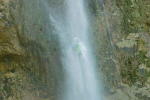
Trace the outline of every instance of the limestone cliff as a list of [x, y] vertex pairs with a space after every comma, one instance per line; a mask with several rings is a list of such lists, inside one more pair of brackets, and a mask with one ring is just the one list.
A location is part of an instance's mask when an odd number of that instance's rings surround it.
[[112, 0], [112, 2], [108, 1], [110, 0], [105, 0], [105, 3], [102, 10], [101, 7], [97, 6], [97, 12], [95, 24], [94, 24], [96, 29], [94, 33], [96, 37], [96, 39], [95, 43], [97, 43], [96, 48], [96, 52], [101, 55], [98, 56], [99, 62], [101, 61], [100, 71], [104, 73], [103, 74], [105, 85], [104, 85], [107, 96], [106, 96], [108, 100], [149, 100], [150, 98], [149, 94], [150, 92], [149, 77], [150, 79], [150, 67], [149, 69], [150, 58], [149, 56], [150, 46], [149, 21], [149, 12], [150, 8], [149, 7], [150, 3], [149, 0]]
[[[59, 48], [58, 41], [55, 39], [57, 38], [54, 34], [50, 34], [46, 30], [51, 28], [47, 22], [47, 18], [45, 18], [43, 9], [44, 5], [39, 5], [40, 0], [31, 0], [33, 1], [27, 0], [0, 0], [0, 100], [31, 100], [29, 99], [36, 100], [45, 100], [50, 99], [54, 100], [60, 95], [55, 92], [59, 92], [56, 88], [61, 88], [58, 81], [63, 79], [64, 74], [61, 73], [61, 64], [59, 60]], [[56, 76], [58, 72], [61, 77]], [[63, 84], [63, 82], [60, 83]]]
[[[57, 98], [61, 98], [61, 93], [63, 90], [63, 86], [65, 79], [65, 75], [60, 58], [60, 48], [58, 38], [55, 32], [54, 26], [48, 22], [49, 18], [50, 17], [46, 16], [48, 11], [46, 9], [45, 4], [41, 3], [41, 0], [0, 0], [0, 100], [30, 100], [32, 97], [32, 100], [57, 100]], [[150, 0], [110, 0], [88, 0], [86, 5], [89, 9], [88, 8], [91, 24], [91, 30], [92, 35], [95, 40], [93, 40], [93, 48], [95, 48], [95, 55], [97, 59], [98, 68], [102, 78], [101, 79], [103, 82], [103, 87], [104, 98], [107, 100], [150, 100], [150, 29]], [[49, 5], [53, 8], [57, 5], [62, 6], [62, 0], [49, 0]], [[61, 14], [63, 9], [57, 11]]]

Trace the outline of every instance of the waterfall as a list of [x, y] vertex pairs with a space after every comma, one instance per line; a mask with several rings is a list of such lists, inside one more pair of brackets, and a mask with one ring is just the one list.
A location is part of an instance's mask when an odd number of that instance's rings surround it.
[[62, 61], [67, 75], [66, 76], [66, 84], [64, 88], [65, 88], [63, 96], [65, 98], [60, 98], [60, 100], [101, 100], [100, 97], [99, 89], [95, 67], [96, 67], [95, 60], [92, 54], [92, 48], [90, 45], [90, 38], [88, 28], [89, 30], [89, 24], [88, 19], [84, 5], [84, 0], [66, 0], [66, 2], [65, 21], [59, 20], [59, 16], [55, 17], [50, 14], [50, 19], [51, 21], [54, 25], [57, 31], [57, 35], [59, 36], [59, 40], [61, 45], [62, 57]]

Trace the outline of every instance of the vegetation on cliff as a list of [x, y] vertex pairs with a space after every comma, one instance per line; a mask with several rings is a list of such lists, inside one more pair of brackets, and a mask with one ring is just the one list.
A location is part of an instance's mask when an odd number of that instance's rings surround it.
[[[65, 75], [61, 67], [59, 45], [59, 41], [57, 41], [57, 37], [54, 33], [54, 27], [47, 22], [48, 17], [44, 15], [45, 13], [43, 9], [45, 9], [43, 5], [40, 5], [40, 0], [0, 0], [0, 100], [29, 100], [30, 97], [36, 100], [46, 100], [50, 98], [52, 100], [57, 100], [55, 99], [61, 95], [56, 94], [61, 91]], [[95, 56], [97, 57], [97, 61], [99, 69], [99, 72], [103, 72], [102, 79], [105, 85], [104, 86], [104, 91], [106, 96], [108, 100], [150, 100], [150, 32], [150, 0], [112, 0], [110, 3], [110, 0], [100, 0], [101, 2], [97, 0], [88, 0], [87, 7], [89, 7], [89, 14], [91, 17], [91, 27], [93, 34], [93, 48], [95, 48]], [[52, 7], [56, 6], [61, 5], [62, 1], [60, 0], [51, 0], [49, 2]], [[50, 35], [46, 30], [51, 31]], [[47, 80], [50, 75], [51, 79]], [[26, 3], [30, 1], [30, 4]], [[59, 87], [56, 89], [57, 85]]]

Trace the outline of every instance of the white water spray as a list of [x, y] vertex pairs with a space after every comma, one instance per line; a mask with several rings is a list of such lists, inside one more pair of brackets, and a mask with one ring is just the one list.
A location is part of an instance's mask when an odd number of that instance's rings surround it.
[[99, 95], [99, 89], [96, 76], [95, 65], [95, 61], [93, 56], [92, 55], [92, 49], [89, 43], [90, 39], [89, 38], [88, 25], [89, 23], [88, 22], [83, 0], [66, 0], [67, 5], [66, 8], [67, 8], [66, 15], [66, 20], [64, 25], [64, 23], [60, 23], [57, 19], [55, 19], [51, 16], [50, 15], [50, 19], [54, 24], [56, 28], [57, 29], [61, 44], [62, 53], [64, 56], [62, 57], [62, 61], [66, 70], [67, 76], [66, 78], [67, 80], [65, 88], [64, 98], [63, 99], [61, 98], [60, 100], [101, 100]]

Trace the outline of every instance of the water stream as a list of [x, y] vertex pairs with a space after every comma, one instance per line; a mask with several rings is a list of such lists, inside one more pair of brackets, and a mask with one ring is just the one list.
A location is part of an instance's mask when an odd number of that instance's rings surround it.
[[90, 38], [88, 28], [89, 30], [89, 24], [88, 19], [84, 5], [84, 0], [66, 0], [66, 18], [65, 23], [61, 23], [59, 22], [64, 22], [56, 19], [56, 17], [55, 17], [50, 14], [50, 20], [54, 25], [57, 30], [57, 33], [59, 37], [61, 45], [62, 53], [62, 60], [66, 73], [67, 73], [64, 97], [59, 100], [100, 100], [98, 83], [97, 81], [95, 68], [96, 66], [94, 58], [92, 54], [92, 48], [90, 45]]

